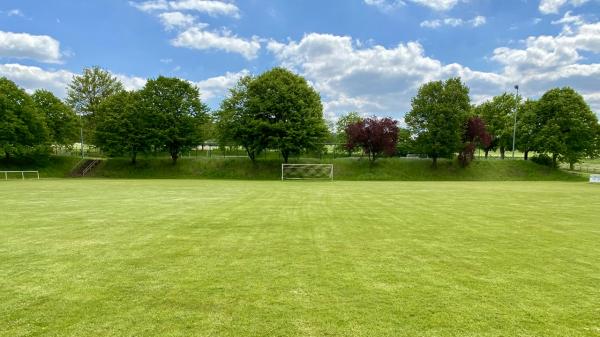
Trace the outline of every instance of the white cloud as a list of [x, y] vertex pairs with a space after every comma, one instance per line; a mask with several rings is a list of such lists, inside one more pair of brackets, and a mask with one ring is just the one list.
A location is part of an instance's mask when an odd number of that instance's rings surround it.
[[[46, 70], [39, 67], [16, 64], [0, 64], [0, 77], [5, 77], [13, 81], [22, 88], [31, 93], [38, 89], [45, 89], [50, 91], [61, 98], [65, 98], [67, 94], [67, 87], [72, 80], [73, 76], [78, 75], [67, 70]], [[188, 81], [200, 89], [202, 101], [219, 99], [225, 96], [230, 88], [236, 84], [240, 77], [251, 74], [247, 69], [237, 72], [228, 72], [221, 76], [212, 77], [199, 81]], [[144, 87], [148, 79], [142, 77], [113, 73], [116, 78], [121, 81], [127, 90], [138, 90]]]
[[506, 73], [512, 75], [525, 75], [538, 72], [545, 69], [550, 69], [573, 64], [582, 59], [579, 51], [586, 51], [596, 53], [600, 53], [600, 22], [594, 23], [582, 23], [572, 29], [564, 29], [558, 36], [540, 36], [530, 37], [525, 40], [525, 48], [520, 49], [504, 47], [495, 49], [492, 59], [504, 65]]
[[[407, 0], [409, 1], [429, 8], [438, 11], [446, 11], [451, 9], [458, 4], [460, 0]], [[406, 3], [401, 0], [363, 0], [365, 4], [369, 5], [374, 6], [385, 12], [393, 10], [402, 6]]]
[[207, 30], [208, 24], [199, 22], [195, 16], [180, 11], [197, 11], [214, 15], [221, 14], [239, 18], [239, 9], [234, 4], [222, 1], [204, 0], [178, 0], [174, 1], [158, 0], [151, 0], [143, 2], [130, 2], [131, 5], [145, 12], [160, 12], [156, 14], [167, 31], [176, 30], [178, 35], [170, 41], [172, 46], [200, 50], [216, 49], [239, 54], [249, 60], [256, 58], [261, 47], [258, 37], [246, 38], [239, 37], [226, 28], [219, 30]]
[[19, 9], [11, 9], [13, 10], [9, 10], [6, 14], [8, 15], [7, 16], [11, 17], [13, 16], [24, 17], [24, 16], [23, 12]]
[[581, 25], [585, 23], [582, 17], [578, 15], [574, 15], [570, 14], [572, 13], [571, 11], [567, 11], [563, 17], [563, 18], [551, 22], [551, 23], [556, 25], [560, 24], [565, 25]]
[[239, 17], [239, 8], [231, 3], [219, 1], [203, 0], [180, 0], [178, 1], [173, 1], [169, 2], [170, 7], [176, 10], [192, 10], [209, 14], [210, 15], [222, 15], [234, 17]]
[[138, 90], [144, 87], [147, 81], [147, 79], [141, 77], [125, 75], [121, 74], [112, 74], [120, 81], [121, 81], [126, 90]]
[[580, 6], [584, 4], [590, 0], [541, 0], [539, 4], [539, 9], [541, 13], [546, 14], [557, 14], [561, 8], [566, 5], [576, 6]]
[[213, 16], [222, 15], [237, 18], [239, 17], [239, 9], [234, 3], [212, 0], [176, 0], [172, 1], [160, 0], [149, 0], [151, 1], [136, 2], [130, 1], [131, 5], [140, 10], [145, 12], [168, 11], [172, 10], [177, 11], [195, 11], [207, 14]]
[[434, 29], [443, 26], [457, 27], [466, 25], [474, 27], [478, 27], [486, 23], [486, 18], [483, 16], [477, 16], [472, 19], [468, 20], [464, 20], [459, 18], [450, 18], [430, 20], [426, 20], [420, 23], [420, 26], [426, 28], [430, 28]]
[[506, 85], [504, 77], [491, 73], [478, 72], [457, 64], [444, 65], [438, 60], [426, 56], [422, 45], [417, 42], [404, 43], [390, 49], [380, 46], [361, 48], [349, 37], [315, 33], [304, 36], [302, 40], [285, 43], [270, 41], [267, 47], [283, 65], [305, 76], [323, 96], [325, 109], [330, 113], [339, 113], [353, 110], [365, 113], [392, 114], [398, 117], [408, 110], [411, 98], [421, 84], [434, 80], [455, 76], [460, 76], [472, 86], [475, 94], [497, 90]]
[[169, 30], [181, 28], [186, 28], [195, 24], [196, 20], [194, 16], [186, 14], [179, 12], [166, 12], [158, 15], [161, 22], [166, 29]]
[[45, 35], [33, 35], [26, 33], [17, 33], [0, 31], [0, 57], [24, 59], [30, 59], [47, 63], [60, 63], [61, 61], [60, 43], [52, 37]]
[[241, 54], [247, 59], [252, 59], [256, 58], [261, 46], [258, 38], [246, 39], [233, 35], [229, 30], [215, 31], [206, 31], [202, 27], [194, 26], [179, 33], [177, 37], [171, 41], [173, 46], [200, 50], [217, 49], [229, 52]]
[[411, 0], [411, 1], [416, 3], [430, 8], [437, 11], [446, 11], [451, 9], [460, 1], [458, 0]]
[[410, 100], [416, 93], [419, 86], [429, 81], [459, 76], [469, 85], [473, 102], [478, 103], [503, 92], [512, 90], [513, 85], [520, 84], [523, 94], [529, 97], [538, 97], [548, 89], [559, 86], [571, 86], [583, 94], [596, 112], [600, 112], [600, 89], [596, 79], [600, 77], [600, 64], [578, 64], [583, 59], [578, 51], [583, 50], [596, 54], [600, 53], [600, 23], [584, 23], [575, 27], [573, 33], [562, 33], [556, 36], [533, 36], [525, 40], [523, 48], [497, 48], [491, 59], [503, 66], [499, 72], [477, 71], [460, 64], [445, 64], [434, 58], [427, 56], [421, 44], [417, 42], [402, 43], [392, 48], [375, 45], [366, 48], [350, 37], [316, 33], [305, 35], [301, 40], [284, 42], [270, 41], [266, 47], [283, 66], [303, 75], [322, 95], [327, 115], [337, 114], [349, 111], [357, 111], [361, 113], [400, 116], [410, 108]]
[[404, 1], [398, 0], [364, 0], [364, 3], [368, 5], [373, 6], [385, 12], [391, 11], [405, 5]]
[[210, 78], [194, 83], [199, 89], [203, 100], [210, 100], [216, 98], [224, 97], [227, 93], [229, 89], [233, 87], [238, 81], [241, 77], [246, 76], [250, 74], [248, 70], [244, 69], [243, 71], [232, 73], [234, 72], [228, 72], [224, 75]]
[[39, 67], [33, 66], [27, 66], [19, 64], [0, 64], [0, 77], [5, 77], [13, 81], [30, 92], [31, 92], [37, 89], [46, 89], [53, 92], [60, 97], [66, 97], [66, 87], [71, 80], [74, 74], [65, 70], [45, 70]]

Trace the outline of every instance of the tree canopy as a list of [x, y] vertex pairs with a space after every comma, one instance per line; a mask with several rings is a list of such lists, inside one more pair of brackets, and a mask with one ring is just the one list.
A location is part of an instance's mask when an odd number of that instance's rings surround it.
[[50, 139], [45, 120], [44, 115], [40, 113], [31, 97], [26, 92], [11, 81], [5, 78], [0, 78], [0, 151], [2, 151], [6, 159], [17, 156], [31, 154], [37, 152], [47, 152]]
[[49, 91], [45, 90], [37, 90], [31, 97], [38, 111], [44, 116], [48, 131], [50, 140], [53, 144], [62, 145], [71, 145], [79, 139], [78, 129], [80, 125], [79, 120], [74, 112], [71, 108]]
[[256, 158], [263, 150], [267, 148], [269, 140], [269, 126], [267, 122], [258, 118], [252, 113], [248, 107], [248, 98], [249, 96], [248, 87], [254, 78], [246, 76], [240, 79], [235, 87], [231, 88], [228, 96], [222, 102], [217, 114], [217, 126], [219, 137], [219, 142], [221, 146], [236, 144], [242, 146], [247, 153], [248, 157], [254, 162]]
[[294, 155], [306, 150], [316, 149], [328, 134], [327, 126], [323, 118], [323, 109], [319, 95], [313, 88], [309, 86], [305, 79], [283, 68], [275, 68], [260, 75], [250, 82], [248, 86], [248, 97], [247, 106], [250, 115], [258, 121], [257, 126], [266, 128], [269, 146], [280, 151], [284, 161], [287, 163], [290, 155]]
[[487, 158], [489, 151], [499, 149], [502, 158], [504, 159], [506, 150], [512, 147], [512, 143], [514, 123], [514, 113], [518, 103], [515, 95], [505, 93], [501, 95], [493, 97], [492, 100], [484, 102], [475, 108], [475, 113], [482, 118], [486, 125], [487, 131], [491, 137], [491, 142], [484, 148], [486, 157]]
[[417, 96], [413, 98], [411, 111], [406, 116], [406, 123], [411, 131], [416, 137], [416, 145], [420, 151], [433, 159], [433, 166], [436, 167], [438, 158], [451, 158], [456, 152], [460, 151], [462, 143], [463, 123], [470, 109], [469, 89], [461, 82], [460, 78], [452, 78], [443, 82], [439, 81], [430, 82], [420, 87]]
[[139, 104], [140, 96], [140, 92], [132, 92], [122, 91], [107, 98], [99, 105], [97, 113], [97, 124], [95, 132], [96, 143], [104, 152], [110, 156], [117, 156], [125, 154], [129, 155], [133, 164], [135, 164], [137, 156], [140, 153], [149, 151], [152, 145], [159, 145], [160, 141], [157, 137], [157, 133], [151, 125], [152, 121], [144, 116]]
[[597, 155], [598, 119], [584, 100], [582, 96], [570, 87], [550, 89], [540, 98], [537, 108], [537, 121], [540, 128], [536, 138], [536, 147], [538, 151], [552, 154], [553, 165], [559, 160], [570, 164], [571, 168], [584, 157]]
[[284, 161], [288, 162], [290, 156], [304, 151], [318, 148], [328, 134], [327, 126], [323, 118], [323, 110], [320, 98], [317, 92], [309, 86], [305, 79], [283, 68], [275, 68], [255, 78], [249, 77], [242, 78], [235, 87], [231, 89], [229, 95], [222, 103], [217, 116], [217, 123], [221, 142], [232, 142], [243, 147], [253, 161], [260, 152], [267, 148], [276, 149], [280, 151]]
[[348, 140], [346, 146], [350, 148], [360, 147], [368, 155], [371, 162], [375, 162], [376, 158], [382, 154], [386, 154], [392, 157], [396, 152], [396, 147], [398, 140], [399, 129], [396, 121], [390, 118], [385, 118], [369, 117], [348, 125], [345, 130]]
[[153, 127], [147, 129], [151, 132], [156, 129], [157, 137], [151, 137], [160, 139], [175, 164], [182, 151], [198, 145], [202, 142], [202, 126], [208, 119], [208, 107], [201, 102], [198, 89], [188, 82], [177, 78], [161, 77], [150, 79], [140, 93], [140, 109], [144, 117]]

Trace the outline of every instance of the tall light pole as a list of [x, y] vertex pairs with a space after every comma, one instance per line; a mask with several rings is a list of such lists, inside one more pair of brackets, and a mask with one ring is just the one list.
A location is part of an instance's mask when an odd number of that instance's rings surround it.
[[80, 120], [80, 138], [81, 154], [82, 160], [84, 157], [84, 147], [83, 130], [83, 119], [81, 114], [79, 114]]
[[516, 134], [517, 116], [519, 104], [519, 85], [515, 85], [514, 87], [516, 90], [516, 94], [515, 99], [516, 103], [514, 117], [513, 139], [512, 150], [512, 155], [513, 161], [515, 158], [515, 146]]

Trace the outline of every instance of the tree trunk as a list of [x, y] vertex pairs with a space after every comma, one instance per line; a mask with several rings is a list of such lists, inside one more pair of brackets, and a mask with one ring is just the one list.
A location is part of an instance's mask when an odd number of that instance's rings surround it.
[[433, 160], [432, 165], [433, 168], [437, 168], [437, 156], [432, 157]]
[[10, 154], [7, 150], [7, 152], [5, 152], [5, 157], [6, 161], [9, 161], [10, 159]]
[[172, 160], [172, 164], [175, 165], [179, 156], [179, 152], [177, 147], [171, 147], [170, 149], [170, 153]]
[[485, 151], [485, 159], [488, 159], [489, 151], [489, 149], [487, 149], [483, 150]]
[[572, 162], [569, 163], [570, 167], [570, 170], [574, 170], [574, 163]]
[[525, 150], [527, 151], [524, 151], [524, 160], [528, 160], [528, 156], [529, 150]]
[[557, 160], [558, 154], [553, 154], [552, 159], [552, 164], [555, 169], [557, 166]]
[[137, 151], [133, 150], [131, 156], [131, 163], [134, 165], [136, 165], [137, 153]]
[[500, 147], [501, 159], [504, 160], [505, 158], [505, 149], [504, 147]]
[[249, 158], [251, 159], [252, 163], [255, 163], [256, 157], [256, 153], [254, 151], [250, 151], [247, 147], [246, 149], [246, 153], [247, 152]]
[[284, 160], [284, 163], [288, 164], [289, 152], [287, 151], [281, 151], [282, 156]]

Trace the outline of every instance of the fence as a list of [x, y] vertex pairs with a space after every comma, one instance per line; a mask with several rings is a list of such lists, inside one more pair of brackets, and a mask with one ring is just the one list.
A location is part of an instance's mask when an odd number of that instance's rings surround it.
[[5, 180], [8, 180], [9, 173], [20, 173], [21, 175], [22, 180], [25, 180], [25, 173], [35, 173], [37, 176], [38, 181], [40, 179], [39, 172], [40, 171], [0, 171], [0, 174], [3, 173], [5, 177]]

